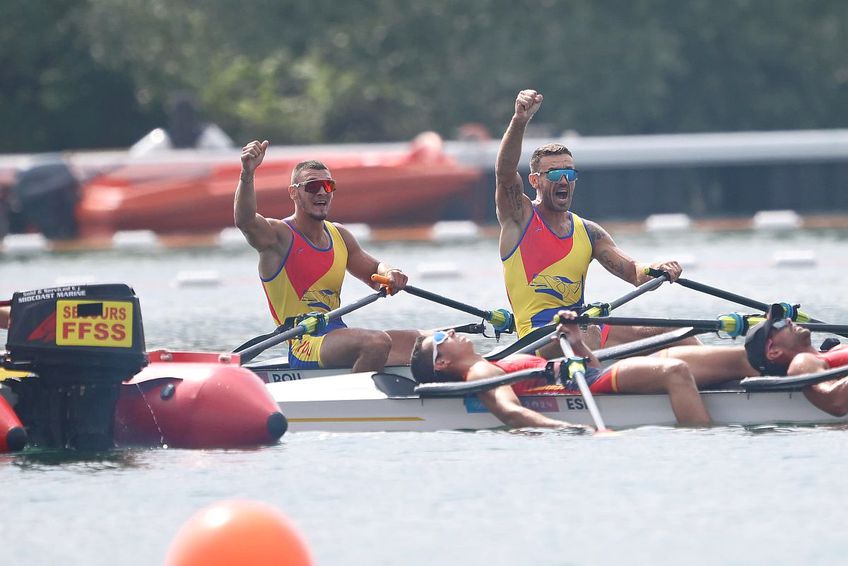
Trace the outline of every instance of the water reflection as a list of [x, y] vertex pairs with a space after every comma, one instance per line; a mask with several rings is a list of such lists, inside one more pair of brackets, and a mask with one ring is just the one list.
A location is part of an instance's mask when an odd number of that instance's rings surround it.
[[28, 471], [50, 471], [60, 468], [76, 472], [90, 472], [111, 471], [125, 469], [138, 469], [148, 467], [141, 455], [144, 451], [137, 449], [132, 450], [124, 449], [118, 449], [106, 451], [82, 451], [67, 449], [28, 448], [24, 451], [14, 455], [5, 455], [0, 458], [0, 465], [8, 463], [20, 469]]

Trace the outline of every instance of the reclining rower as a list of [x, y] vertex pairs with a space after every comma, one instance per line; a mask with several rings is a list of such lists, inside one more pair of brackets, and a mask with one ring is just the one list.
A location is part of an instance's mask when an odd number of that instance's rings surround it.
[[[769, 310], [766, 319], [751, 329], [746, 338], [745, 346], [750, 363], [764, 375], [797, 375], [817, 372], [848, 365], [848, 347], [840, 344], [823, 353], [812, 346], [810, 330], [794, 324], [791, 319], [786, 318], [782, 305], [773, 304]], [[802, 390], [810, 402], [821, 410], [840, 417], [848, 414], [848, 376], [810, 385]]]
[[[573, 311], [559, 311], [562, 321], [557, 332], [566, 336], [576, 355], [588, 358], [586, 380], [593, 393], [667, 393], [678, 424], [689, 426], [707, 426], [712, 423], [698, 391], [696, 382], [687, 364], [681, 360], [658, 356], [629, 358], [602, 369], [598, 360], [584, 342], [578, 325], [571, 321], [578, 315]], [[450, 330], [417, 339], [412, 354], [411, 363], [413, 375], [420, 383], [480, 380], [525, 369], [542, 368], [548, 363], [544, 358], [523, 354], [516, 354], [492, 363], [475, 351], [471, 340]], [[517, 395], [553, 393], [579, 393], [577, 386], [570, 380], [565, 387], [548, 385], [544, 379], [530, 379], [516, 384], [501, 386], [479, 394], [480, 399], [492, 413], [507, 425], [514, 428], [529, 427], [563, 428], [574, 425], [547, 417], [521, 405]]]

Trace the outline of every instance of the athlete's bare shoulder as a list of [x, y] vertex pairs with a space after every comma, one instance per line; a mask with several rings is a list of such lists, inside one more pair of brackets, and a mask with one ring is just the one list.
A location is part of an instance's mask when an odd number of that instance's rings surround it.
[[597, 243], [608, 243], [613, 241], [612, 238], [606, 230], [597, 223], [595, 222], [581, 217], [587, 233], [593, 245]]

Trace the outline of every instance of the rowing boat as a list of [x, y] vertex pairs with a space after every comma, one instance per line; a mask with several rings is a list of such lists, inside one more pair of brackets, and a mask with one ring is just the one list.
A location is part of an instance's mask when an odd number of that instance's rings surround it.
[[[503, 428], [503, 424], [485, 408], [476, 395], [449, 397], [423, 397], [415, 393], [416, 382], [408, 376], [368, 372], [273, 383], [266, 385], [289, 422], [290, 431], [320, 431], [345, 432], [470, 430]], [[746, 391], [732, 382], [725, 388], [703, 391], [702, 397], [715, 425], [754, 425], [773, 424], [804, 425], [848, 422], [848, 417], [835, 417], [818, 409], [809, 403], [801, 391]], [[666, 394], [607, 394], [594, 397], [607, 425], [614, 428], [626, 428], [644, 426], [674, 426], [676, 422]], [[553, 418], [577, 424], [592, 425], [591, 415], [580, 395], [547, 394], [519, 397], [525, 406]]]
[[[326, 377], [339, 374], [340, 369], [323, 368], [291, 369], [287, 356], [278, 356], [262, 360], [243, 364], [245, 368], [250, 370], [257, 375], [266, 383], [275, 383], [295, 381], [320, 377]], [[387, 366], [384, 372], [411, 378], [410, 366]]]

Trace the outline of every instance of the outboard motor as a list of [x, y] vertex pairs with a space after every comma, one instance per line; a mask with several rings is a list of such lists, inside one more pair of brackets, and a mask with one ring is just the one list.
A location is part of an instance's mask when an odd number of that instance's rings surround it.
[[147, 364], [141, 314], [138, 300], [131, 287], [121, 284], [104, 284], [59, 287], [14, 293], [11, 306], [11, 320], [3, 365], [6, 369], [33, 372], [36, 377], [26, 377], [9, 384], [18, 396], [16, 411], [27, 429], [30, 443], [47, 447], [101, 450], [113, 447], [115, 408], [122, 382], [128, 380]]
[[40, 158], [28, 168], [19, 170], [10, 192], [10, 203], [12, 226], [12, 232], [25, 232], [28, 226], [32, 225], [48, 239], [70, 239], [77, 236], [78, 230], [75, 213], [75, 208], [79, 198], [80, 184], [61, 155], [51, 155]]

